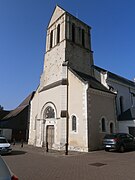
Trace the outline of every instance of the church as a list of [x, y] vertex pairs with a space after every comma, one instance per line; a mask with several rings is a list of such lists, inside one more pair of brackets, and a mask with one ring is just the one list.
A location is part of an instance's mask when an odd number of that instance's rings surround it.
[[86, 24], [60, 7], [56, 6], [48, 24], [46, 39], [46, 50], [44, 60], [43, 72], [40, 79], [40, 83], [31, 101], [30, 114], [29, 137], [28, 144], [36, 146], [43, 147], [47, 144], [49, 149], [60, 150], [64, 150], [66, 147], [66, 151], [70, 150], [86, 152], [94, 150], [102, 149], [102, 139], [105, 133], [109, 133], [116, 132], [117, 127], [116, 104], [116, 92], [109, 89], [100, 82], [95, 76], [93, 53], [91, 46], [91, 27]]

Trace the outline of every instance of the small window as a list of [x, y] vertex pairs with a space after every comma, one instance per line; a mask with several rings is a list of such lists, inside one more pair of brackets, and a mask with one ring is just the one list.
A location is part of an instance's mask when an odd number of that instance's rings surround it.
[[72, 42], [75, 42], [75, 24], [73, 22], [72, 27]]
[[78, 31], [79, 37], [79, 41], [81, 44], [80, 40], [81, 42], [81, 28], [79, 26]]
[[58, 24], [57, 29], [57, 45], [60, 41], [60, 24]]
[[130, 134], [135, 137], [135, 127], [128, 127], [129, 131], [129, 135]]
[[53, 44], [53, 29], [50, 34], [50, 48], [52, 48]]
[[123, 112], [123, 96], [120, 96], [120, 110], [122, 114]]
[[102, 132], [105, 132], [106, 130], [106, 123], [104, 118], [102, 118], [101, 122], [102, 128]]
[[76, 128], [76, 122], [77, 124], [76, 120], [76, 116], [73, 115], [72, 118], [72, 131], [75, 131], [75, 133], [77, 129]]
[[113, 133], [114, 131], [114, 127], [112, 121], [110, 124], [110, 133]]
[[85, 47], [85, 32], [83, 28], [82, 31], [82, 46]]
[[131, 93], [132, 97], [131, 95], [132, 101], [132, 105], [134, 108], [135, 104], [135, 93]]

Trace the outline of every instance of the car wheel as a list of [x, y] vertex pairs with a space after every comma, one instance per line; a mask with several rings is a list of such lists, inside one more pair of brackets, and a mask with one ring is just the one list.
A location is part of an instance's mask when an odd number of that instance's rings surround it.
[[122, 144], [119, 149], [119, 150], [122, 154], [125, 150], [125, 148]]

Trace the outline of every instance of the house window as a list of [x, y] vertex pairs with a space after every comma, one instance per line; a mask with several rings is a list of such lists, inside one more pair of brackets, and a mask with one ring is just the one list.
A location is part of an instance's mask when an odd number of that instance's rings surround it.
[[112, 122], [110, 124], [110, 133], [113, 133], [114, 131], [114, 126]]
[[79, 36], [79, 41], [81, 41], [81, 28], [79, 26], [78, 30]]
[[60, 41], [60, 24], [58, 24], [57, 29], [57, 45]]
[[133, 108], [135, 105], [135, 93], [131, 93], [132, 106]]
[[83, 28], [82, 31], [82, 46], [85, 47], [85, 32]]
[[75, 42], [75, 24], [73, 22], [72, 27], [72, 42]]
[[75, 131], [75, 133], [77, 129], [76, 125], [77, 127], [76, 123], [77, 124], [76, 116], [73, 115], [72, 118], [72, 131]]
[[120, 110], [122, 114], [123, 112], [123, 96], [120, 96]]
[[130, 134], [135, 137], [135, 127], [128, 127], [129, 133]]
[[45, 116], [46, 120], [48, 118], [55, 118], [55, 114], [54, 109], [50, 106], [48, 106], [45, 110]]
[[102, 118], [101, 123], [102, 132], [106, 132], [106, 123], [104, 118]]
[[50, 48], [52, 48], [53, 44], [53, 29], [50, 34]]

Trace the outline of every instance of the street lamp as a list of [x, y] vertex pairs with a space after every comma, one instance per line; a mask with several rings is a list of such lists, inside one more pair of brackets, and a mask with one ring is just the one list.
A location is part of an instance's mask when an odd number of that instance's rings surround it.
[[69, 82], [68, 77], [68, 61], [64, 61], [62, 65], [62, 66], [66, 66], [66, 71], [67, 69], [66, 73], [67, 77], [66, 79], [67, 91], [66, 90], [67, 94], [66, 96], [67, 98], [66, 104], [67, 102], [66, 107], [66, 138], [65, 151], [65, 155], [68, 155], [68, 145], [69, 131], [69, 120], [68, 105], [68, 88], [69, 84], [68, 80]]

